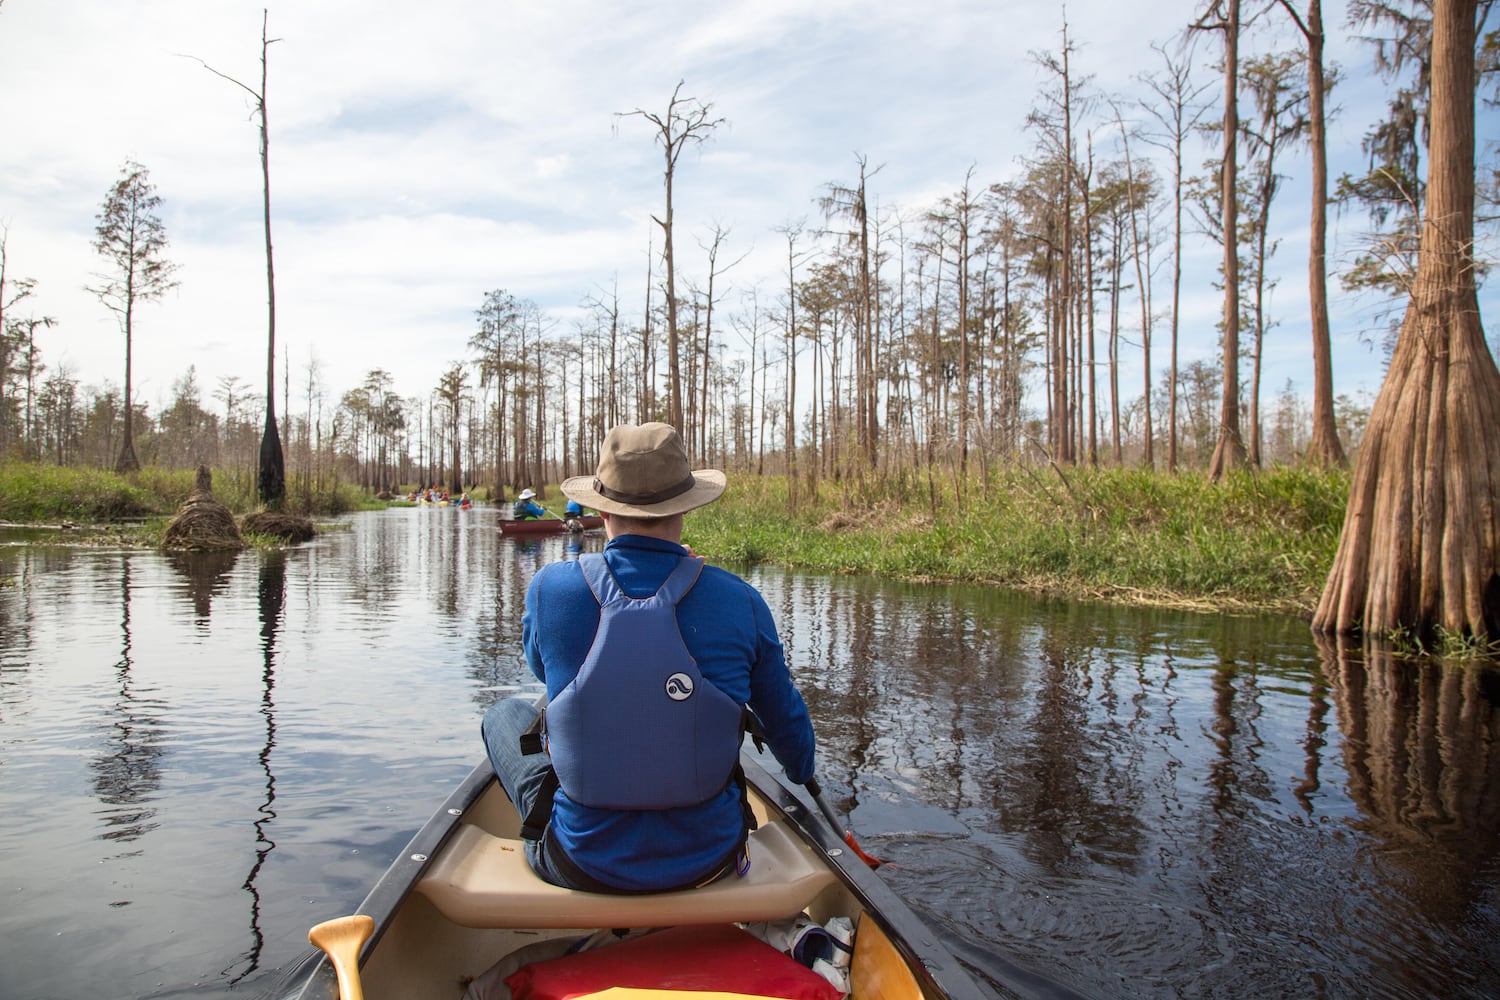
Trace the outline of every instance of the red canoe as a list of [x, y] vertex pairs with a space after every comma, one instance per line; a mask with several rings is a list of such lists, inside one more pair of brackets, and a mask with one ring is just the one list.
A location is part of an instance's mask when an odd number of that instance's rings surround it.
[[[502, 534], [545, 534], [556, 533], [568, 530], [583, 530], [603, 527], [603, 518], [596, 515], [586, 515], [566, 521], [559, 519], [551, 518], [528, 520], [519, 520], [501, 519], [500, 524]], [[576, 528], [569, 527], [576, 524]]]

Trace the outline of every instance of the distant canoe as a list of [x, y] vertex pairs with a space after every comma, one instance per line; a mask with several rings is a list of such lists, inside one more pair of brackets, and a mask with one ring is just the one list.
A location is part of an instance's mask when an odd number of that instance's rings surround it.
[[526, 520], [501, 519], [500, 524], [502, 534], [510, 535], [559, 533], [568, 530], [585, 530], [603, 527], [603, 518], [597, 515], [585, 515], [585, 516], [564, 520], [553, 518]]

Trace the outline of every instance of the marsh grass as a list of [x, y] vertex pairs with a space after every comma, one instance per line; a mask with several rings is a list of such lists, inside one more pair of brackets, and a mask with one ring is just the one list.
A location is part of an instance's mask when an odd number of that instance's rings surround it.
[[[167, 470], [149, 467], [125, 476], [103, 470], [11, 462], [0, 464], [0, 522], [27, 524], [52, 524], [127, 525], [120, 530], [132, 531], [142, 518], [160, 518], [157, 533], [195, 486], [195, 470]], [[386, 506], [353, 485], [345, 483], [307, 495], [289, 492], [286, 510], [305, 516], [326, 516]], [[239, 516], [259, 507], [253, 482], [242, 476], [214, 473], [213, 496]]]
[[0, 520], [14, 523], [115, 522], [142, 518], [168, 511], [171, 507], [156, 491], [109, 472], [91, 469], [69, 468], [23, 463], [2, 463], [0, 467]]
[[[865, 574], [911, 580], [975, 582], [1068, 596], [1208, 609], [1311, 612], [1333, 560], [1347, 500], [1348, 474], [1285, 468], [1238, 474], [1216, 484], [1193, 472], [1173, 476], [1136, 470], [1050, 469], [1012, 466], [961, 483], [908, 474], [819, 484], [814, 493], [804, 484], [791, 502], [785, 478], [734, 475], [723, 500], [688, 515], [686, 541], [716, 562], [741, 566], [764, 563], [837, 574]], [[155, 545], [167, 521], [193, 487], [193, 471], [147, 469], [126, 478], [109, 472], [15, 463], [0, 465], [0, 521], [38, 524], [67, 522], [94, 525], [87, 535], [101, 544]], [[349, 484], [309, 498], [289, 495], [288, 509], [305, 516], [324, 516], [386, 505]], [[239, 516], [257, 508], [252, 485], [233, 475], [214, 475], [214, 495]]]
[[1450, 661], [1485, 663], [1491, 665], [1500, 663], [1500, 639], [1491, 639], [1486, 635], [1474, 636], [1466, 633], [1452, 631], [1439, 625], [1428, 636], [1411, 629], [1394, 629], [1384, 637], [1393, 655], [1406, 658], [1433, 658]]
[[899, 484], [822, 484], [816, 495], [788, 504], [785, 480], [735, 478], [722, 501], [689, 515], [686, 539], [700, 552], [733, 565], [766, 562], [824, 572], [868, 574], [902, 579], [974, 582], [1063, 595], [1185, 607], [1309, 612], [1315, 604], [1336, 550], [1349, 487], [1346, 473], [1282, 469], [1235, 475], [1217, 485], [1194, 473], [1172, 476], [1135, 470], [1050, 470], [1011, 468], [961, 486], [910, 480], [902, 493]]

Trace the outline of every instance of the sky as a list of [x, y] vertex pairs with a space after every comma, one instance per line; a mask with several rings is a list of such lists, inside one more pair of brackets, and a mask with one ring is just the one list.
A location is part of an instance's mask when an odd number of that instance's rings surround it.
[[[652, 126], [630, 111], [664, 112], [674, 90], [708, 104], [724, 124], [680, 158], [673, 195], [680, 281], [704, 281], [710, 232], [723, 228], [729, 310], [753, 287], [767, 304], [785, 287], [785, 243], [777, 228], [800, 219], [819, 224], [817, 201], [831, 183], [854, 184], [861, 155], [874, 173], [868, 191], [881, 210], [916, 217], [973, 178], [978, 186], [1014, 178], [1038, 139], [1025, 125], [1044, 79], [1035, 54], [1060, 51], [1065, 16], [1074, 42], [1073, 69], [1138, 118], [1139, 75], [1162, 65], [1151, 45], [1169, 44], [1198, 8], [1189, 3], [923, 1], [818, 0], [465, 2], [164, 0], [2, 0], [0, 33], [0, 224], [7, 232], [8, 278], [38, 282], [18, 312], [54, 320], [40, 335], [44, 361], [91, 386], [124, 381], [120, 321], [84, 288], [107, 270], [91, 246], [97, 214], [127, 158], [145, 166], [156, 189], [179, 285], [136, 315], [133, 377], [137, 400], [159, 411], [191, 364], [206, 402], [226, 377], [264, 389], [266, 294], [258, 124], [247, 92], [205, 67], [259, 89], [263, 11], [269, 23], [268, 107], [279, 381], [288, 362], [295, 411], [313, 361], [331, 399], [383, 368], [403, 395], [425, 397], [452, 363], [469, 359], [476, 311], [493, 288], [536, 302], [559, 334], [581, 320], [584, 299], [618, 293], [626, 316], [642, 314], [649, 244], [661, 249], [654, 216], [663, 213], [662, 156]], [[1307, 161], [1295, 153], [1273, 225], [1280, 239], [1264, 397], [1287, 381], [1311, 393], [1306, 317]], [[1384, 87], [1369, 74], [1370, 51], [1350, 36], [1339, 0], [1326, 4], [1330, 59], [1344, 67], [1330, 131], [1331, 174], [1361, 167], [1360, 136], [1383, 107]], [[1336, 392], [1375, 392], [1383, 371], [1375, 305], [1341, 295], [1332, 282]], [[1189, 234], [1183, 309], [1183, 360], [1213, 358], [1221, 297], [1210, 285], [1219, 249]], [[1342, 266], [1357, 247], [1364, 220], [1331, 216], [1331, 266]], [[1246, 39], [1249, 52], [1291, 48], [1293, 35], [1265, 26]], [[1216, 96], [1217, 44], [1199, 44], [1198, 78]], [[1481, 111], [1480, 140], [1495, 137], [1494, 111]], [[1165, 323], [1157, 333], [1156, 361], [1165, 361]], [[1113, 140], [1096, 112], [1100, 151]], [[1212, 153], [1193, 143], [1190, 167]]]

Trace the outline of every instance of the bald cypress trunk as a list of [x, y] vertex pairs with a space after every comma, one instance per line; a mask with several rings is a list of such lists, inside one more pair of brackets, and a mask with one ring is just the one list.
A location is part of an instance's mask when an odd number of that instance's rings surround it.
[[1339, 549], [1312, 625], [1321, 631], [1381, 634], [1396, 628], [1500, 636], [1500, 400], [1500, 374], [1484, 340], [1477, 299], [1472, 252], [1474, 212], [1475, 0], [1435, 0], [1433, 7], [1430, 159], [1427, 202], [1416, 278], [1391, 364], [1373, 409], [1353, 475], [1348, 511]]
[[1305, 33], [1308, 42], [1309, 108], [1313, 195], [1309, 245], [1309, 295], [1314, 367], [1313, 428], [1307, 451], [1308, 460], [1319, 464], [1345, 466], [1347, 460], [1338, 437], [1333, 401], [1333, 384], [1326, 268], [1327, 163], [1325, 110], [1324, 39], [1320, 0], [1311, 0]]
[[1239, 361], [1240, 299], [1238, 253], [1237, 143], [1239, 132], [1237, 97], [1239, 76], [1238, 63], [1238, 46], [1240, 27], [1240, 0], [1228, 0], [1224, 33], [1225, 95], [1221, 195], [1223, 216], [1225, 300], [1224, 307], [1222, 396], [1217, 441], [1209, 466], [1209, 476], [1219, 482], [1229, 471], [1245, 466], [1246, 452], [1242, 439], [1239, 406]]

